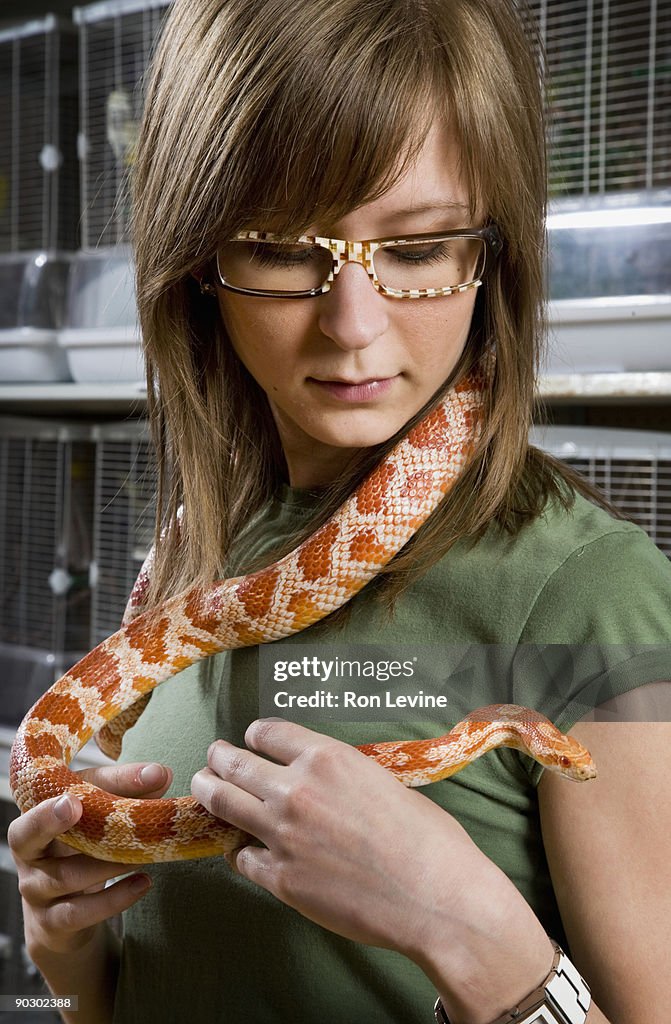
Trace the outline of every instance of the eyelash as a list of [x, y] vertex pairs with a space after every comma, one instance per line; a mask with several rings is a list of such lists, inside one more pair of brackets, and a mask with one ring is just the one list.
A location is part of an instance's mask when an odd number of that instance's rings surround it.
[[255, 260], [262, 266], [267, 267], [287, 266], [299, 265], [307, 260], [305, 259], [319, 247], [312, 247], [309, 251], [305, 250], [298, 253], [291, 254], [293, 258], [287, 258], [288, 254], [284, 254], [277, 248], [268, 246], [264, 248], [256, 248], [253, 255]]
[[[268, 246], [263, 248], [257, 247], [254, 253], [254, 257], [261, 267], [285, 267], [298, 266], [305, 262], [310, 255], [319, 247], [314, 247], [303, 252], [291, 254], [283, 253], [274, 247]], [[396, 253], [396, 258], [401, 262], [417, 265], [429, 265], [437, 262], [449, 255], [449, 246], [444, 242], [420, 258], [404, 259]], [[391, 247], [384, 251], [394, 253]]]
[[445, 257], [450, 255], [449, 245], [444, 241], [420, 258], [415, 258], [405, 261], [412, 264], [430, 264], [439, 262]]

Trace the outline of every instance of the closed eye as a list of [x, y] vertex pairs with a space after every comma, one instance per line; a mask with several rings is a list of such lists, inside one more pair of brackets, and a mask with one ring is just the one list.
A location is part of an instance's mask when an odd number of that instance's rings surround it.
[[311, 260], [320, 250], [320, 246], [306, 245], [293, 245], [289, 246], [275, 245], [264, 245], [256, 244], [249, 258], [260, 266], [265, 267], [286, 267], [299, 266]]
[[391, 255], [401, 263], [422, 264], [431, 264], [440, 263], [451, 258], [451, 253], [449, 245], [442, 241], [430, 247], [415, 245], [403, 247], [384, 247], [383, 252]]

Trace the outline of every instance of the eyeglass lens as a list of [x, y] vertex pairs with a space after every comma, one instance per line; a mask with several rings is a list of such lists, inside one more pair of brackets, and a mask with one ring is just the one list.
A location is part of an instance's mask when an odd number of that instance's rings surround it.
[[[218, 253], [219, 266], [223, 279], [234, 287], [274, 291], [306, 291], [319, 288], [327, 279], [332, 266], [332, 255], [326, 247], [307, 242], [291, 243], [250, 240], [233, 240], [223, 244]], [[395, 290], [451, 288], [466, 284], [480, 277], [484, 269], [485, 243], [481, 238], [459, 236], [445, 239], [431, 239], [377, 248], [373, 257], [375, 273], [382, 285]]]

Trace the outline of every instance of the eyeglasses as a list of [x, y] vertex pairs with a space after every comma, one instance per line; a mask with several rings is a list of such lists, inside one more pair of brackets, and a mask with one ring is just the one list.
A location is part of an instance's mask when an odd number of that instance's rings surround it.
[[411, 235], [401, 238], [384, 238], [354, 241], [307, 235], [292, 237], [254, 230], [242, 231], [221, 245], [216, 255], [217, 274], [221, 286], [235, 292], [269, 297], [296, 298], [314, 296], [328, 292], [334, 279], [346, 262], [358, 262], [365, 268], [375, 289], [386, 295], [399, 298], [417, 298], [445, 296], [479, 287], [485, 274], [504, 246], [498, 227], [493, 224], [483, 228]]

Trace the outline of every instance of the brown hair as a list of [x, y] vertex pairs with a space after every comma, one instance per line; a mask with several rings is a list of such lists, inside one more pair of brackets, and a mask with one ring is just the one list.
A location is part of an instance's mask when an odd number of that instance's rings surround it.
[[[208, 582], [223, 572], [230, 547], [251, 515], [266, 502], [282, 478], [283, 457], [265, 395], [233, 353], [214, 300], [202, 297], [192, 275], [209, 264], [220, 240], [249, 225], [298, 234], [314, 222], [331, 223], [385, 193], [418, 154], [435, 117], [448, 118], [457, 138], [473, 211], [484, 208], [504, 237], [504, 251], [479, 292], [469, 338], [458, 365], [433, 400], [467, 372], [493, 338], [498, 358], [479, 450], [456, 487], [390, 567], [382, 589], [391, 597], [461, 538], [477, 538], [491, 525], [515, 533], [553, 498], [570, 508], [576, 489], [606, 505], [580, 477], [527, 443], [541, 354], [546, 178], [540, 50], [530, 42], [532, 21], [514, 0], [323, 0], [175, 0], [152, 67], [133, 177], [134, 223], [138, 307], [147, 360], [149, 407], [160, 471], [157, 547], [150, 604], [195, 582]], [[362, 451], [348, 474], [329, 489], [306, 533], [325, 520], [396, 440], [396, 436], [380, 447]], [[181, 529], [176, 528], [178, 505], [184, 506]]]

